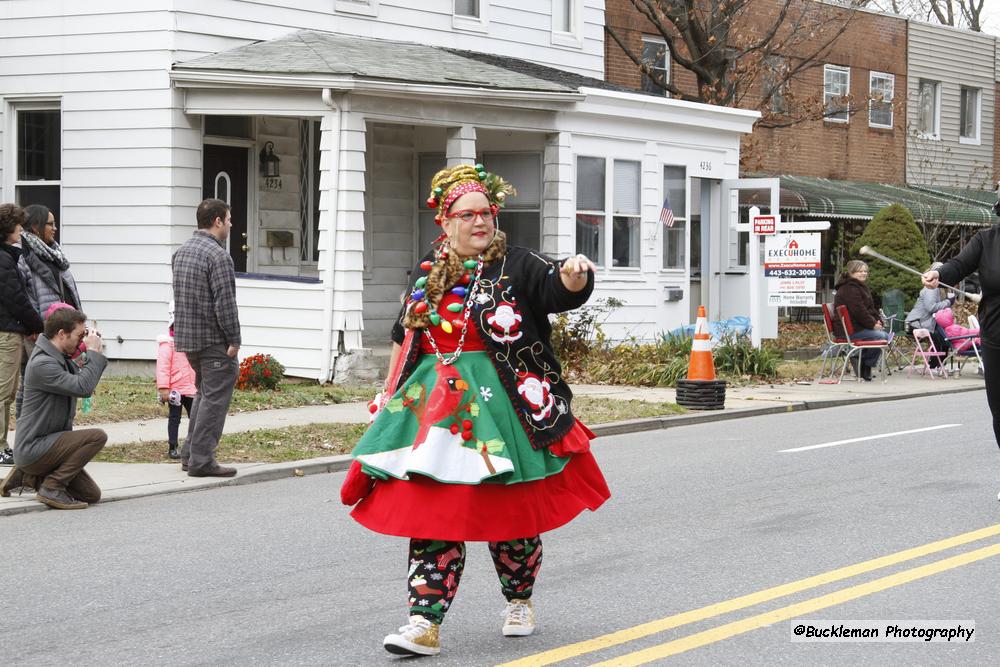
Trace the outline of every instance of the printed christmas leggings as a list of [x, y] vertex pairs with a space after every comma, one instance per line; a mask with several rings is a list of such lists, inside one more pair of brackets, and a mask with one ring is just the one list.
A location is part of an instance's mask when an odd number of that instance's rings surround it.
[[[408, 584], [410, 615], [420, 615], [440, 625], [457, 591], [465, 564], [466, 548], [464, 542], [418, 539], [410, 539]], [[507, 600], [530, 598], [535, 581], [542, 562], [542, 544], [539, 536], [500, 542], [489, 542], [488, 547], [499, 577], [502, 591]]]

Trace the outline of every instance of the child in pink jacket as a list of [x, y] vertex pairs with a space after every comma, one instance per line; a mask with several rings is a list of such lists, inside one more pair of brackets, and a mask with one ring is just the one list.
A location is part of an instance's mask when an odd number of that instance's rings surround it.
[[[939, 325], [944, 329], [946, 338], [949, 338], [974, 334], [979, 334], [979, 330], [961, 326], [955, 323], [954, 315], [951, 308], [946, 308], [935, 313], [934, 316]], [[959, 353], [969, 349], [972, 345], [974, 339], [976, 346], [980, 345], [980, 338], [971, 339], [956, 341], [952, 344], [955, 352]]]
[[184, 353], [176, 350], [173, 339], [174, 333], [173, 321], [174, 305], [170, 302], [168, 314], [169, 322], [168, 334], [157, 337], [158, 346], [156, 380], [160, 403], [169, 403], [168, 432], [168, 457], [175, 460], [180, 458], [177, 448], [179, 427], [183, 407], [187, 412], [189, 420], [195, 395], [197, 394], [195, 374]]

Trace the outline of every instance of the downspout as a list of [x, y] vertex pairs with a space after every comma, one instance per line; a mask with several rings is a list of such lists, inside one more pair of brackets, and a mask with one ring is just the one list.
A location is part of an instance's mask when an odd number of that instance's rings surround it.
[[331, 381], [333, 370], [333, 354], [334, 277], [336, 241], [338, 222], [340, 155], [342, 113], [334, 98], [331, 88], [323, 88], [322, 93], [322, 101], [334, 112], [331, 124], [332, 144], [330, 148], [330, 166], [329, 191], [327, 199], [329, 227], [327, 249], [324, 262], [323, 305], [322, 357], [319, 381], [323, 384]]

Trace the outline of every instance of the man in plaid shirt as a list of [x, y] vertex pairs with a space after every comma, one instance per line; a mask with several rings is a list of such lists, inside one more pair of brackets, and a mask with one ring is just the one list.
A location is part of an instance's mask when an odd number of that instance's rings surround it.
[[174, 337], [176, 350], [184, 352], [195, 372], [197, 394], [190, 412], [189, 427], [181, 452], [182, 469], [193, 477], [230, 477], [236, 475], [236, 468], [219, 466], [215, 456], [238, 375], [237, 356], [241, 342], [240, 326], [236, 299], [234, 263], [225, 246], [232, 225], [229, 205], [218, 199], [205, 199], [198, 207], [196, 215], [198, 229], [173, 255], [172, 263], [175, 310]]

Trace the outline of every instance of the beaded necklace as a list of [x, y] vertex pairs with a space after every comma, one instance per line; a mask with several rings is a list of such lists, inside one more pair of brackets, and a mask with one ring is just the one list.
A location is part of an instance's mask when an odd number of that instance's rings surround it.
[[[481, 253], [477, 259], [468, 259], [463, 262], [463, 266], [468, 270], [461, 282], [469, 285], [469, 288], [458, 284], [450, 289], [451, 293], [464, 298], [464, 302], [447, 305], [447, 310], [455, 313], [462, 312], [460, 320], [461, 332], [458, 345], [455, 350], [446, 357], [439, 349], [430, 326], [425, 330], [428, 340], [436, 356], [441, 364], [447, 366], [455, 363], [462, 353], [467, 332], [470, 312], [474, 298], [479, 289], [479, 283], [485, 263]], [[438, 313], [434, 312], [428, 315], [432, 326], [439, 326], [447, 333], [451, 333], [454, 325], [459, 326], [459, 319], [450, 322], [446, 319], [442, 319]], [[426, 278], [422, 277], [415, 283], [417, 288], [412, 295], [415, 300], [423, 298], [424, 294], [423, 288], [426, 283]], [[420, 302], [413, 306], [415, 310], [421, 306], [426, 310], [426, 302]]]

